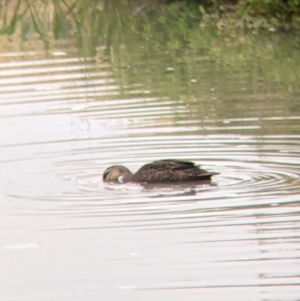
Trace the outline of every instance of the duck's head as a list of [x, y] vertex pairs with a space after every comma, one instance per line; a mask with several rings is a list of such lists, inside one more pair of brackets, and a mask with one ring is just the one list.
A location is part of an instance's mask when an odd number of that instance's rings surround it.
[[131, 177], [132, 179], [132, 174], [130, 171], [130, 170], [123, 166], [119, 165], [114, 165], [116, 166], [112, 166], [106, 169], [103, 174], [103, 181], [106, 182], [115, 182], [122, 183], [130, 181]]

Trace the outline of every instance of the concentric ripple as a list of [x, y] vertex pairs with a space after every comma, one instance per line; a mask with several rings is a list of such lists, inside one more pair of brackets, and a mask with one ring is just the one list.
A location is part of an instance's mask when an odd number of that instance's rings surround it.
[[[14, 63], [0, 63], [0, 69], [9, 71], [0, 74], [0, 128], [1, 134], [0, 151], [1, 179], [0, 184], [2, 233], [6, 233], [0, 258], [8, 257], [1, 269], [5, 275], [5, 287], [13, 286], [13, 295], [17, 286], [28, 292], [27, 284], [33, 285], [33, 289], [51, 287], [39, 295], [52, 294], [52, 288], [65, 284], [71, 291], [61, 288], [62, 295], [73, 301], [82, 292], [86, 293], [99, 287], [108, 295], [115, 294], [117, 300], [245, 300], [277, 300], [296, 301], [299, 296], [299, 261], [300, 225], [299, 212], [300, 190], [300, 116], [285, 116], [286, 111], [277, 111], [278, 115], [258, 117], [260, 112], [251, 111], [254, 117], [237, 116], [225, 118], [198, 117], [197, 110], [185, 101], [159, 97], [137, 84], [121, 88], [113, 76], [113, 68], [106, 63], [95, 65], [94, 59], [54, 58]], [[145, 163], [164, 158], [191, 160], [206, 169], [218, 173], [210, 183], [193, 183], [186, 185], [162, 185], [147, 187], [135, 184], [113, 185], [102, 182], [102, 173], [110, 165], [123, 164], [134, 172]], [[15, 299], [22, 300], [21, 292]], [[14, 252], [24, 252], [20, 257]]]
[[[3, 193], [14, 197], [48, 201], [69, 201], [80, 204], [91, 202], [100, 206], [117, 206], [121, 203], [147, 204], [146, 212], [151, 209], [155, 199], [164, 204], [160, 210], [173, 210], [173, 204], [189, 203], [206, 200], [220, 202], [219, 209], [223, 207], [221, 200], [226, 199], [225, 209], [230, 203], [242, 205], [246, 199], [254, 199], [255, 203], [268, 201], [271, 205], [277, 198], [287, 195], [299, 195], [300, 190], [299, 167], [300, 160], [299, 135], [254, 135], [263, 127], [268, 128], [290, 120], [294, 131], [295, 123], [300, 123], [300, 116], [252, 118], [205, 119], [200, 121], [194, 117], [186, 118], [187, 112], [192, 109], [184, 102], [157, 98], [148, 91], [143, 91], [136, 85], [127, 87], [130, 97], [118, 98], [119, 88], [112, 76], [112, 71], [106, 63], [95, 68], [93, 59], [82, 60], [74, 58], [53, 58], [53, 60], [32, 60], [32, 72], [29, 73], [30, 63], [19, 62], [12, 65], [2, 63], [1, 68], [11, 68], [4, 79], [0, 77], [3, 88], [1, 118], [0, 123], [8, 134], [0, 149], [2, 161], [5, 167], [7, 181], [1, 184]], [[103, 171], [110, 165], [123, 164], [135, 171], [145, 163], [164, 158], [173, 158], [193, 161], [209, 171], [220, 172], [210, 183], [149, 188], [136, 185], [104, 185], [101, 179]], [[139, 98], [142, 91], [147, 96]], [[139, 208], [140, 214], [144, 214], [144, 210]], [[155, 212], [160, 209], [155, 206]]]

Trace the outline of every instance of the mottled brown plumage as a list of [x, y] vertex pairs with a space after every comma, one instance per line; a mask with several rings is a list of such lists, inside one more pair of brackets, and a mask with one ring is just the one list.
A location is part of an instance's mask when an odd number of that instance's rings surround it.
[[143, 183], [174, 183], [196, 181], [201, 181], [210, 180], [212, 176], [218, 174], [214, 172], [209, 172], [205, 170], [201, 169], [192, 162], [183, 161], [179, 160], [165, 160], [155, 161], [151, 163], [147, 164], [143, 166], [133, 175], [126, 167], [119, 165], [112, 166], [105, 170], [103, 177], [103, 181], [108, 182], [113, 182], [124, 183], [128, 182]]

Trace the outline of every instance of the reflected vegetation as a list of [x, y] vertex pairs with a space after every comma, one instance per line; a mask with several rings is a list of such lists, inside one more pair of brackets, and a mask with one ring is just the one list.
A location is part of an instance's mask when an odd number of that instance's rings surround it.
[[[115, 300], [188, 300], [229, 301], [236, 300], [295, 301], [299, 299], [299, 277], [300, 123], [300, 57], [299, 36], [290, 32], [251, 34], [243, 32], [220, 32], [216, 24], [206, 21], [205, 11], [181, 1], [153, 9], [144, 1], [90, 1], [7, 1], [1, 3], [0, 72], [0, 185], [1, 207], [0, 215], [2, 242], [0, 249], [1, 267], [0, 275], [3, 282], [2, 297], [8, 300], [40, 300], [42, 295], [54, 301], [58, 295], [70, 300], [99, 300], [105, 294]], [[101, 177], [106, 168], [112, 165], [124, 164], [134, 172], [145, 163], [165, 158], [189, 160], [212, 172], [218, 172], [208, 184], [147, 186], [103, 183]]]
[[[7, 1], [1, 11], [3, 21], [1, 32], [22, 40], [22, 49], [36, 49], [36, 44], [32, 44], [28, 40], [40, 38], [48, 50], [54, 47], [67, 48], [72, 52], [77, 51], [85, 58], [95, 60], [95, 68], [102, 68], [103, 62], [108, 64], [123, 96], [130, 97], [132, 86], [137, 84], [141, 98], [150, 94], [163, 98], [171, 98], [185, 104], [187, 109], [185, 117], [197, 124], [208, 118], [221, 122], [229, 122], [236, 116], [235, 107], [240, 118], [259, 118], [261, 127], [268, 132], [268, 127], [263, 118], [291, 116], [299, 111], [298, 101], [300, 76], [298, 71], [300, 67], [299, 51], [300, 39], [297, 34], [273, 33], [256, 35], [239, 32], [221, 33], [216, 26], [206, 20], [204, 12], [195, 4], [174, 3], [163, 7], [163, 10], [151, 10], [158, 3], [154, 2], [150, 7], [149, 2], [129, 1], [111, 1], [102, 1], [87, 2], [51, 1], [52, 2]], [[1, 48], [5, 51], [8, 43], [3, 43]], [[276, 108], [276, 113], [269, 107]]]

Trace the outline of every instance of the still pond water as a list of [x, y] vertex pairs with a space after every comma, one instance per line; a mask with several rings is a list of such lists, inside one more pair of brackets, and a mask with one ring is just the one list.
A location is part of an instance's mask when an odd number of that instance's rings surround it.
[[[0, 56], [0, 123], [1, 139], [0, 224], [1, 300], [176, 300], [236, 301], [245, 300], [300, 300], [300, 218], [299, 213], [300, 191], [300, 124], [299, 87], [294, 87], [292, 92], [275, 82], [262, 78], [260, 61], [252, 61], [250, 65], [235, 66], [231, 76], [224, 76], [224, 69], [215, 61], [195, 56], [191, 72], [182, 72], [183, 65], [171, 60], [167, 54], [161, 58], [161, 70], [152, 67], [151, 60], [140, 62], [141, 67], [127, 66], [123, 74], [117, 76], [108, 58], [102, 58], [100, 54], [83, 60], [76, 55], [76, 51], [56, 49], [47, 52], [31, 49], [31, 51], [1, 51]], [[108, 166], [121, 163], [134, 171], [147, 162], [165, 158], [187, 159], [195, 162], [210, 171], [220, 172], [210, 184], [183, 186], [144, 188], [137, 185], [111, 185], [102, 183], [101, 175]], [[164, 92], [163, 85], [172, 87], [169, 94]], [[158, 84], [150, 86], [150, 79]]]

